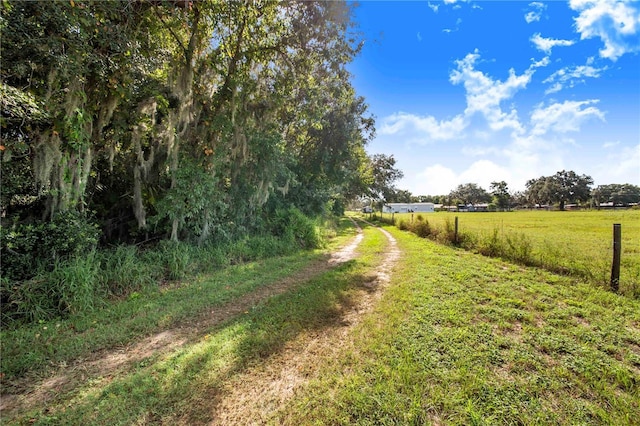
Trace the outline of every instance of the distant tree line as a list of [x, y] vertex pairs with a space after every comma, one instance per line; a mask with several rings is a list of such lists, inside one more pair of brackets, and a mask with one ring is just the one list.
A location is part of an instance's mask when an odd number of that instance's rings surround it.
[[474, 183], [462, 184], [448, 194], [432, 196], [414, 196], [408, 191], [393, 188], [386, 193], [385, 202], [398, 202], [402, 203], [417, 202], [431, 202], [449, 206], [466, 205], [489, 204], [492, 210], [508, 210], [516, 206], [524, 207], [557, 206], [560, 210], [564, 210], [567, 204], [578, 204], [584, 206], [597, 208], [601, 205], [611, 203], [611, 206], [626, 206], [640, 202], [640, 187], [632, 184], [614, 184], [600, 185], [593, 188], [593, 179], [586, 175], [579, 175], [573, 171], [562, 170], [550, 176], [544, 176], [527, 181], [525, 191], [519, 192], [510, 191], [506, 182], [502, 181], [492, 182], [489, 191]]

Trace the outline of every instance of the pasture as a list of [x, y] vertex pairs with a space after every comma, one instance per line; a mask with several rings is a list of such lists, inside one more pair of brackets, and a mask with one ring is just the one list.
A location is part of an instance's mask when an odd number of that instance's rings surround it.
[[[640, 210], [621, 210], [603, 211], [524, 211], [502, 212], [471, 212], [451, 213], [447, 212], [394, 214], [393, 218], [398, 226], [403, 221], [407, 223], [419, 220], [419, 214], [434, 229], [452, 229], [455, 217], [458, 217], [461, 246], [483, 252], [482, 247], [493, 244], [501, 244], [513, 247], [518, 253], [527, 252], [520, 260], [527, 264], [544, 267], [554, 271], [578, 276], [590, 282], [605, 286], [609, 286], [613, 248], [613, 223], [619, 223], [622, 227], [622, 249], [620, 283], [620, 293], [636, 298], [640, 297]], [[392, 214], [384, 214], [383, 218], [390, 219]]]

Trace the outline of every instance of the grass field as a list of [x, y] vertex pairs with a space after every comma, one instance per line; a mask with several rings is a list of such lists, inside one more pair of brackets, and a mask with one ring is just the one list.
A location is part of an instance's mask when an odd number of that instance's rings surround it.
[[[265, 404], [263, 416], [245, 424], [302, 425], [344, 425], [595, 424], [640, 425], [640, 301], [537, 268], [529, 268], [444, 245], [389, 227], [402, 254], [393, 269], [389, 286], [375, 306], [352, 327], [340, 346], [311, 354], [298, 374], [306, 379], [280, 405]], [[345, 329], [344, 311], [358, 304], [358, 296], [389, 248], [385, 237], [375, 229], [364, 225], [364, 239], [359, 249], [361, 257], [300, 283], [290, 291], [268, 299], [223, 324], [202, 331], [199, 336], [171, 353], [149, 356], [126, 370], [80, 382], [76, 388], [28, 411], [2, 418], [4, 424], [232, 424], [215, 422], [219, 403], [240, 376], [278, 357], [297, 344]], [[159, 300], [167, 296], [176, 310], [186, 310], [195, 303], [187, 294], [214, 298], [225, 288], [214, 281], [237, 286], [244, 282], [266, 282], [262, 277], [273, 267], [281, 269], [277, 274], [290, 274], [303, 266], [294, 262], [288, 270], [281, 266], [292, 258], [247, 264], [234, 274], [212, 275], [150, 297], [148, 315], [168, 308]], [[354, 233], [344, 227], [336, 241], [344, 241]], [[95, 323], [96, 333], [114, 325]]]
[[640, 425], [640, 302], [536, 268], [525, 268], [444, 245], [387, 227], [396, 238], [403, 253], [389, 290], [375, 311], [354, 334], [352, 347], [340, 358], [326, 360], [318, 379], [314, 381], [276, 416], [271, 424], [394, 425], [523, 425], [544, 424], [567, 425]]
[[[528, 264], [542, 266], [557, 272], [564, 272], [606, 287], [610, 281], [613, 246], [613, 223], [622, 224], [622, 248], [620, 286], [620, 293], [636, 298], [640, 298], [640, 210], [619, 210], [615, 211], [530, 211], [475, 213], [450, 213], [444, 212], [420, 214], [432, 227], [443, 228], [448, 224], [452, 226], [455, 216], [459, 221], [459, 232], [469, 245], [476, 247], [493, 243], [520, 246], [520, 251], [527, 251]], [[402, 221], [411, 222], [412, 214], [394, 214], [396, 224]], [[413, 213], [413, 221], [417, 220], [418, 213]], [[389, 219], [390, 213], [383, 216]]]

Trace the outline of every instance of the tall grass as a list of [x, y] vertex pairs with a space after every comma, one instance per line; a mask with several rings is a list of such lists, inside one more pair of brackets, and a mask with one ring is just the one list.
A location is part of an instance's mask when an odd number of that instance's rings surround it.
[[[623, 248], [620, 292], [628, 297], [640, 298], [640, 222], [640, 212], [634, 211], [619, 212], [541, 212], [479, 213], [466, 213], [459, 215], [459, 232], [455, 234], [452, 215], [448, 213], [439, 213], [423, 215], [395, 215], [395, 224], [399, 229], [409, 231], [421, 237], [452, 245], [493, 257], [498, 257], [525, 265], [541, 267], [554, 272], [573, 276], [602, 287], [609, 287], [612, 248], [611, 223], [623, 223]], [[390, 218], [378, 219], [390, 224]]]
[[330, 226], [332, 221], [311, 220], [294, 208], [282, 214], [280, 235], [274, 235], [267, 232], [259, 235], [249, 235], [220, 244], [209, 242], [201, 246], [186, 242], [161, 241], [156, 247], [142, 249], [135, 246], [120, 246], [110, 249], [94, 250], [56, 261], [51, 271], [41, 267], [36, 277], [21, 281], [13, 281], [2, 277], [2, 322], [4, 326], [16, 327], [26, 323], [49, 320], [54, 318], [91, 311], [110, 298], [122, 298], [133, 292], [157, 289], [163, 282], [187, 279], [199, 273], [213, 272], [228, 266], [275, 256], [290, 254], [298, 250], [316, 248], [322, 244], [322, 233], [318, 230], [322, 226]]

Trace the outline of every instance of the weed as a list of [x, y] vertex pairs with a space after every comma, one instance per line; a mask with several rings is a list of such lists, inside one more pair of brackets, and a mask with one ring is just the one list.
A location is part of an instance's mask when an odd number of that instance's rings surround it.
[[464, 227], [464, 232], [459, 231], [456, 239], [451, 215], [447, 213], [435, 213], [429, 216], [429, 232], [421, 228], [416, 228], [407, 222], [408, 215], [399, 215], [399, 229], [407, 230], [445, 244], [453, 244], [488, 256], [499, 257], [529, 266], [540, 266], [553, 272], [575, 276], [599, 286], [608, 287], [611, 269], [611, 222], [623, 223], [623, 248], [620, 284], [620, 293], [637, 299], [640, 286], [640, 259], [637, 241], [640, 237], [640, 214], [636, 211], [617, 212], [522, 212], [462, 214], [459, 218]]

